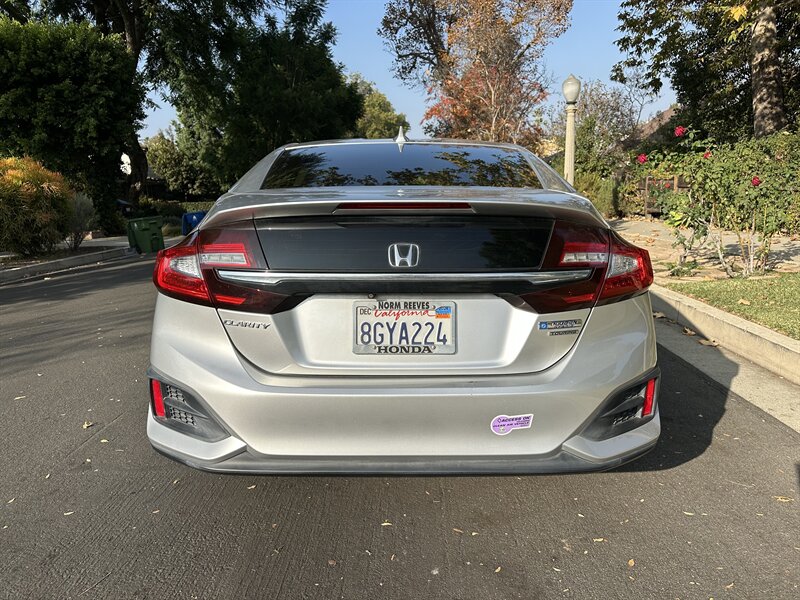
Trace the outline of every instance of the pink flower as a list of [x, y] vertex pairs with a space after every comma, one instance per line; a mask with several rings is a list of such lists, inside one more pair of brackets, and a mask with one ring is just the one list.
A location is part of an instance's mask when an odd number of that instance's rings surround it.
[[643, 153], [641, 154], [640, 154], [636, 157], [636, 161], [640, 164], [644, 164], [647, 160], [647, 155]]
[[674, 130], [674, 135], [677, 137], [682, 137], [686, 134], [688, 130], [686, 127], [682, 126], [677, 126]]
[[706, 159], [707, 159], [711, 158], [712, 154], [711, 151], [707, 151], [703, 154], [703, 158]]
[[752, 186], [756, 187], [760, 185], [762, 182], [762, 180], [757, 176], [756, 176], [752, 178], [751, 182]]

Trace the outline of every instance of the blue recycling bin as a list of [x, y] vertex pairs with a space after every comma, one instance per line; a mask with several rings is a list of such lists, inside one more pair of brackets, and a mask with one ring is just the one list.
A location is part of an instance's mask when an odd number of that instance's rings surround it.
[[199, 211], [195, 212], [186, 213], [182, 215], [182, 235], [186, 235], [197, 226], [204, 217], [207, 211]]

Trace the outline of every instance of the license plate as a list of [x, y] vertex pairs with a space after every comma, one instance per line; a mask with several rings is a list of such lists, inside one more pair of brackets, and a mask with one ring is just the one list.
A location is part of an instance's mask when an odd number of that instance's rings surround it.
[[414, 355], [443, 354], [456, 354], [455, 332], [456, 306], [455, 302], [449, 302], [418, 300], [372, 300], [354, 302], [355, 324], [353, 352], [357, 354]]

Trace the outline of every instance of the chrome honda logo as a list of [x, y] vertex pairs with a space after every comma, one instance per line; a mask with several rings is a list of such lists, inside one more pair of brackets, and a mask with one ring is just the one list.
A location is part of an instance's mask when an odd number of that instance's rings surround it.
[[418, 244], [406, 243], [393, 243], [388, 248], [388, 258], [389, 264], [393, 267], [414, 267], [418, 264], [420, 256], [420, 250]]

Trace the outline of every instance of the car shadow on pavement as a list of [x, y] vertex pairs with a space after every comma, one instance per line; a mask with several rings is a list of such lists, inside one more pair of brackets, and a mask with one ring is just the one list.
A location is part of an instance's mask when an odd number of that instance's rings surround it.
[[712, 379], [694, 365], [659, 345], [659, 363], [662, 372], [659, 396], [659, 407], [662, 430], [659, 442], [647, 455], [619, 468], [616, 472], [633, 472], [671, 469], [693, 460], [703, 454], [712, 443], [715, 429], [725, 413], [727, 403], [731, 395], [730, 383], [739, 371], [738, 365], [726, 358], [715, 348], [706, 348], [710, 359], [713, 351], [714, 369], [723, 382]]

